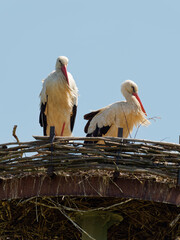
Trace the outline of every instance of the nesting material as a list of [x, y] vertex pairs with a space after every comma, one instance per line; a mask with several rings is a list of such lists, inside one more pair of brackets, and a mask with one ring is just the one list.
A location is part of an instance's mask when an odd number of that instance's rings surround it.
[[[93, 170], [94, 175], [97, 169], [97, 174], [100, 174], [100, 169], [104, 173], [110, 174], [116, 170], [125, 175], [129, 174], [135, 176], [137, 175], [141, 178], [155, 179], [156, 181], [171, 182], [176, 184], [178, 175], [178, 171], [180, 168], [180, 146], [179, 144], [133, 139], [111, 138], [108, 137], [104, 138], [84, 138], [62, 137], [56, 137], [54, 142], [51, 144], [48, 137], [36, 137], [37, 141], [0, 144], [0, 177], [3, 178], [10, 178], [16, 176], [32, 174], [46, 173], [49, 166], [52, 166], [56, 174], [71, 174], [80, 170], [82, 174], [87, 173], [88, 170]], [[102, 145], [94, 144], [84, 145], [85, 140], [96, 142], [97, 141], [102, 140], [106, 143]], [[8, 148], [1, 148], [4, 144]]]
[[[135, 178], [141, 181], [148, 179], [170, 185], [175, 186], [177, 185], [178, 172], [180, 168], [180, 145], [178, 144], [133, 139], [111, 138], [89, 138], [57, 137], [51, 145], [48, 137], [36, 137], [35, 141], [28, 142], [6, 143], [0, 145], [0, 178], [4, 180], [22, 178], [29, 175], [33, 176], [42, 175], [47, 176], [47, 171], [51, 165], [55, 175], [68, 176], [80, 176], [88, 178], [90, 177], [99, 176], [111, 179], [114, 175], [115, 171], [126, 178]], [[180, 235], [180, 209], [178, 206], [162, 203], [129, 199], [102, 197], [95, 198], [89, 197], [72, 197], [68, 196], [60, 197], [39, 197], [24, 199], [12, 199], [0, 201], [0, 239], [7, 240], [31, 239], [70, 240], [81, 239], [82, 229], [76, 224], [75, 217], [77, 213], [92, 211], [110, 211], [119, 214], [123, 217], [123, 221], [109, 228], [108, 233], [108, 239], [115, 240], [119, 239], [126, 240], [156, 239], [160, 240], [169, 239], [177, 240]], [[92, 144], [84, 145], [85, 140], [94, 141], [104, 140], [104, 145]]]
[[23, 239], [30, 240], [43, 240], [47, 239], [52, 240], [58, 239], [63, 240], [77, 240], [81, 239], [82, 231], [75, 221], [75, 217], [77, 213], [81, 213], [93, 211], [105, 211], [111, 211], [123, 217], [123, 221], [109, 228], [108, 233], [108, 240], [115, 240], [120, 239], [125, 240], [129, 239], [134, 240], [142, 240], [147, 239], [152, 240], [177, 239], [180, 234], [180, 218], [178, 218], [180, 210], [177, 206], [160, 203], [149, 202], [145, 201], [139, 201], [131, 199], [99, 198], [74, 198], [66, 197], [46, 198], [35, 198], [28, 199], [23, 199], [0, 202], [0, 235], [3, 240], [8, 239], [19, 240]]

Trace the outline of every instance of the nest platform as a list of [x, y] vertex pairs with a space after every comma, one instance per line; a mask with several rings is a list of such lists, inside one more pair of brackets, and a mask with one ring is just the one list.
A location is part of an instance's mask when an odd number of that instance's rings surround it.
[[[77, 219], [84, 214], [95, 214], [99, 213], [109, 221], [113, 213], [114, 222], [108, 227], [107, 239], [130, 239], [134, 240], [149, 239], [172, 239], [177, 240], [180, 235], [180, 187], [179, 183], [180, 159], [180, 144], [134, 139], [112, 138], [92, 138], [56, 137], [52, 143], [48, 137], [34, 136], [36, 141], [0, 144], [0, 239], [58, 239], [62, 240], [79, 239], [85, 234]], [[104, 141], [104, 144], [94, 144], [100, 140]], [[93, 141], [84, 145], [84, 141]]]

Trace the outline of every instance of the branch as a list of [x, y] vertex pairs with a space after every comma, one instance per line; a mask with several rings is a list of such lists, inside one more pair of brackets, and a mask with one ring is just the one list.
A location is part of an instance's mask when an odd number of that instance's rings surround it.
[[16, 140], [19, 145], [20, 143], [20, 142], [16, 134], [17, 125], [14, 125], [12, 133], [13, 136]]

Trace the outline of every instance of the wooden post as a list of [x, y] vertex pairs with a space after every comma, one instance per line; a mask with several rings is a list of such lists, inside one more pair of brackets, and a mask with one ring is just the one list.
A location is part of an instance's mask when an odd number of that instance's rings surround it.
[[118, 128], [118, 137], [121, 137], [122, 139], [123, 135], [123, 128]]

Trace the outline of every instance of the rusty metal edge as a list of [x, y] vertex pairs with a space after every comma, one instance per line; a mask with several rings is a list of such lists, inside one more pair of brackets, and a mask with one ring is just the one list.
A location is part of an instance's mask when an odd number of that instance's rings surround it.
[[43, 175], [39, 176], [33, 176], [29, 175], [21, 178], [15, 178], [4, 180], [0, 179], [0, 200], [28, 198], [38, 196], [36, 197], [53, 196], [63, 196], [86, 197], [104, 197], [127, 198], [131, 198], [141, 200], [145, 200], [165, 203], [177, 205], [180, 205], [180, 186], [172, 186], [165, 183], [161, 183], [150, 180], [146, 180], [140, 181], [136, 179], [132, 179], [121, 177], [118, 178], [114, 181], [107, 177], [102, 177], [93, 176], [88, 178], [80, 176], [56, 176], [52, 178]]

